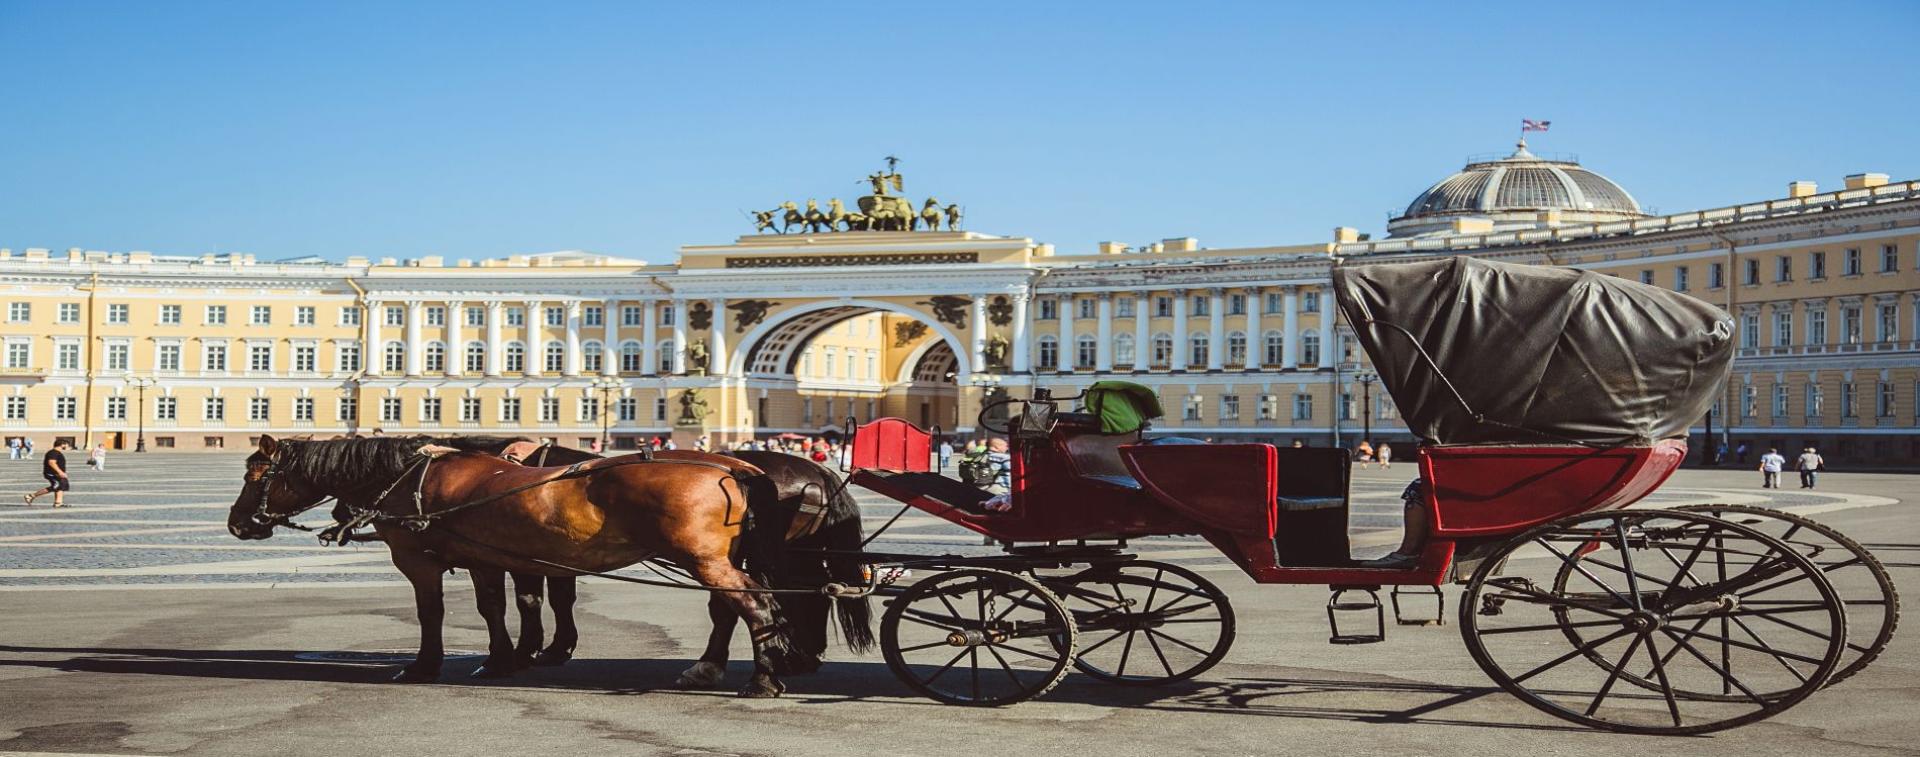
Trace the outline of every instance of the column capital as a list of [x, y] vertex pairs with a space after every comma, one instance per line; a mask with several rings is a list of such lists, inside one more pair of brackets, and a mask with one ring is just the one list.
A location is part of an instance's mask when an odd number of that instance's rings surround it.
[[411, 299], [404, 301], [405, 306], [410, 310], [418, 310], [424, 306], [424, 301], [417, 299]]
[[466, 304], [464, 300], [446, 300], [445, 305], [449, 311], [459, 310], [461, 308]]
[[1206, 290], [1211, 297], [1221, 297], [1225, 295], [1227, 287], [1214, 286], [1216, 287], [1208, 287]]
[[1244, 293], [1250, 297], [1254, 297], [1260, 295], [1264, 287], [1260, 285], [1249, 285], [1242, 287]]
[[582, 301], [578, 300], [567, 300], [565, 304], [566, 311], [569, 317], [578, 317], [582, 308]]
[[1098, 293], [1095, 295], [1098, 300], [1104, 302], [1113, 300], [1114, 293], [1110, 291], [1104, 291]]
[[1190, 290], [1183, 288], [1176, 288], [1169, 291], [1175, 298], [1185, 298], [1188, 294]]
[[[522, 301], [523, 305], [530, 310], [540, 307], [544, 301], [537, 299], [527, 299]], [[529, 318], [529, 322], [533, 319]]]
[[1279, 288], [1283, 294], [1296, 297], [1299, 292], [1300, 286], [1293, 284], [1287, 284], [1279, 286]]
[[506, 302], [502, 300], [489, 300], [484, 303], [487, 310], [491, 312], [497, 312], [505, 308]]

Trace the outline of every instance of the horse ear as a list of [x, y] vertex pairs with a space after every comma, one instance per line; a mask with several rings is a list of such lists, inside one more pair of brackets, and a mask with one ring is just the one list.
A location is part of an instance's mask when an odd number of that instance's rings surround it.
[[260, 438], [259, 443], [259, 451], [261, 454], [269, 457], [275, 454], [278, 445], [276, 441], [272, 436], [263, 434]]

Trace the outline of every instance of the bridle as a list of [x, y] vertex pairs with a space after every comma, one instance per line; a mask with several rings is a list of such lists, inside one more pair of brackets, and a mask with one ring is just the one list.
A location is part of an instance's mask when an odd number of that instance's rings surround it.
[[310, 504], [288, 513], [274, 513], [270, 511], [270, 493], [273, 480], [280, 474], [281, 454], [277, 453], [267, 458], [267, 467], [255, 481], [259, 484], [259, 493], [255, 511], [250, 515], [249, 520], [253, 524], [271, 529], [280, 525], [303, 531], [314, 531], [315, 529], [293, 522], [291, 518], [325, 504], [332, 497], [322, 497]]

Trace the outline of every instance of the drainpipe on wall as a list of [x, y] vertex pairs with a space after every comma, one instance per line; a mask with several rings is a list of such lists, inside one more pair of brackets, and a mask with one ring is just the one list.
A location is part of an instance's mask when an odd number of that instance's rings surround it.
[[356, 435], [362, 411], [366, 409], [361, 390], [361, 381], [365, 374], [367, 361], [378, 358], [370, 342], [371, 319], [375, 317], [368, 304], [366, 290], [351, 277], [344, 277], [344, 281], [356, 292], [356, 305], [361, 308], [362, 314], [358, 337], [361, 343], [361, 368], [347, 379], [352, 389], [352, 394], [355, 400], [355, 416], [349, 423], [347, 430], [349, 436]]
[[[1739, 340], [1745, 337], [1739, 333], [1740, 323], [1736, 310], [1737, 300], [1736, 276], [1738, 272], [1737, 244], [1715, 225], [1706, 227], [1708, 232], [1720, 240], [1727, 248], [1725, 276], [1723, 282], [1725, 289], [1725, 310], [1734, 321], [1736, 342], [1733, 353], [1736, 363], [1739, 351]], [[1726, 409], [1722, 419], [1722, 445], [1728, 448], [1730, 454], [1734, 446], [1731, 436], [1736, 420], [1741, 417], [1743, 408], [1737, 407], [1738, 397], [1734, 395], [1735, 385], [1730, 365], [1730, 371], [1726, 386], [1723, 390], [1723, 405]], [[1707, 439], [1708, 446], [1712, 447], [1712, 439]]]

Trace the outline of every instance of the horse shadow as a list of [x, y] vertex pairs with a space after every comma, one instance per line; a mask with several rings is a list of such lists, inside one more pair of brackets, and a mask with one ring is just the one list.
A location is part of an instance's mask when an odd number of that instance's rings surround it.
[[[568, 691], [611, 696], [664, 695], [731, 699], [733, 686], [744, 682], [751, 673], [751, 663], [731, 663], [723, 688], [685, 689], [674, 686], [675, 677], [691, 663], [685, 659], [574, 659], [563, 666], [527, 669], [505, 679], [474, 679], [467, 676], [480, 663], [477, 656], [448, 656], [440, 682], [432, 684], [396, 684], [388, 681], [398, 664], [304, 660], [291, 651], [29, 646], [0, 644], [0, 667], [25, 667], [75, 673], [122, 674], [401, 687], [422, 685], [483, 690]], [[1589, 729], [1552, 722], [1505, 722], [1498, 713], [1477, 712], [1454, 715], [1447, 711], [1502, 691], [1496, 687], [1438, 684], [1297, 670], [1282, 678], [1231, 678], [1208, 681], [1193, 680], [1152, 687], [1114, 686], [1074, 673], [1037, 702], [1177, 713], [1250, 716], [1383, 724], [1515, 729], [1583, 733]], [[882, 703], [892, 706], [946, 707], [910, 692], [880, 661], [858, 660], [830, 661], [814, 674], [787, 677], [788, 690], [781, 701], [800, 707], [852, 702]], [[1378, 700], [1382, 694], [1392, 699], [1375, 706], [1347, 704], [1360, 695]], [[1421, 701], [1409, 707], [1399, 703], [1410, 697]], [[24, 659], [27, 654], [49, 659]]]

